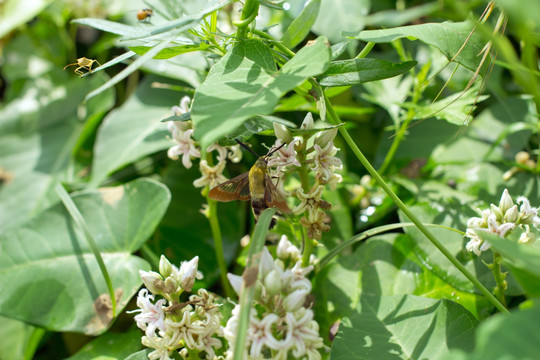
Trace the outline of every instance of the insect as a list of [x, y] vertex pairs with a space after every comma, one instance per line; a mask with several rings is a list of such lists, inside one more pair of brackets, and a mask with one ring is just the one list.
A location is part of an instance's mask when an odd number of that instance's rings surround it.
[[[285, 143], [274, 149], [264, 156], [259, 156], [250, 148], [235, 138], [240, 145], [259, 158], [248, 172], [242, 174], [211, 189], [209, 193], [210, 198], [218, 201], [227, 202], [237, 200], [251, 200], [251, 205], [256, 219], [266, 208], [273, 207], [284, 213], [290, 213], [291, 211], [287, 205], [285, 200], [279, 192], [268, 174], [267, 165], [267, 158], [272, 154], [280, 149]], [[272, 228], [276, 222], [273, 218], [269, 227]]]
[[84, 69], [88, 70], [88, 74], [92, 72], [92, 65], [97, 62], [98, 66], [102, 65], [96, 60], [89, 59], [85, 57], [77, 58], [77, 62], [70, 64], [66, 65], [63, 69], [65, 70], [66, 68], [70, 66], [77, 65], [78, 67], [73, 71], [81, 77], [84, 75], [83, 71], [80, 69]]
[[137, 11], [137, 19], [140, 21], [148, 20], [149, 21], [153, 14], [153, 10], [148, 8], [143, 9]]

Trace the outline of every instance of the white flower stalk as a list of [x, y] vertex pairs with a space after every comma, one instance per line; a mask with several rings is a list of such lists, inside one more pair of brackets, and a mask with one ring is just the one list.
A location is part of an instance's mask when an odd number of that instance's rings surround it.
[[162, 256], [159, 265], [161, 275], [153, 272], [141, 272], [141, 276], [156, 278], [160, 276], [166, 276], [162, 288], [170, 288], [170, 293], [162, 290], [161, 294], [168, 300], [160, 299], [154, 303], [154, 295], [150, 294], [147, 289], [142, 289], [139, 293], [137, 300], [138, 309], [131, 312], [138, 312], [135, 318], [138, 327], [146, 332], [141, 341], [147, 347], [154, 349], [149, 355], [150, 359], [168, 360], [173, 358], [175, 350], [184, 353], [186, 348], [192, 351], [199, 351], [199, 358], [215, 359], [216, 355], [215, 350], [223, 346], [219, 339], [223, 334], [223, 329], [221, 325], [221, 314], [213, 296], [201, 288], [196, 295], [191, 295], [188, 302], [179, 302], [179, 296], [184, 290], [191, 291], [195, 279], [201, 278], [202, 274], [197, 271], [198, 257], [182, 263], [179, 269]]
[[228, 180], [223, 174], [222, 174], [225, 168], [227, 162], [223, 161], [219, 162], [216, 166], [209, 166], [206, 160], [202, 160], [200, 163], [200, 170], [202, 174], [201, 178], [195, 180], [193, 183], [195, 187], [203, 187], [207, 186], [213, 187]]
[[502, 195], [498, 206], [491, 204], [489, 209], [483, 210], [480, 217], [473, 217], [468, 220], [467, 225], [466, 236], [470, 239], [466, 246], [467, 251], [474, 252], [478, 256], [484, 251], [490, 249], [490, 244], [484, 241], [479, 235], [483, 232], [491, 233], [503, 238], [507, 237], [516, 227], [522, 230], [518, 243], [530, 244], [536, 240], [536, 236], [530, 230], [529, 224], [536, 228], [540, 222], [540, 218], [537, 217], [538, 209], [531, 207], [529, 200], [524, 197], [519, 197], [516, 203], [521, 204], [519, 210], [517, 205], [513, 201], [507, 189], [505, 189]]
[[321, 199], [324, 189], [324, 185], [319, 185], [314, 187], [306, 194], [301, 188], [296, 191], [297, 198], [301, 201], [299, 205], [292, 209], [292, 212], [297, 215], [301, 214], [307, 211], [312, 219], [317, 216], [317, 212], [319, 208], [325, 209], [329, 209], [331, 206], [331, 204]]
[[[269, 355], [273, 359], [301, 359], [316, 360], [320, 359], [319, 349], [323, 346], [323, 342], [318, 333], [318, 324], [313, 318], [313, 311], [306, 306], [306, 301], [311, 289], [311, 283], [305, 276], [312, 270], [312, 266], [302, 269], [300, 260], [291, 268], [284, 268], [283, 262], [278, 259], [274, 260], [268, 250], [264, 248], [259, 267], [259, 279], [256, 284], [257, 293], [262, 295], [256, 298], [256, 307], [251, 309], [245, 347], [243, 351], [242, 359], [267, 359]], [[240, 308], [238, 304], [233, 310], [232, 315], [223, 331], [224, 337], [229, 343], [229, 349], [226, 353], [226, 358], [231, 360], [234, 350], [234, 342], [237, 336]], [[238, 276], [228, 276], [235, 291], [240, 293], [242, 278]], [[281, 239], [281, 253], [285, 247], [291, 248], [293, 244], [287, 245], [287, 239]]]

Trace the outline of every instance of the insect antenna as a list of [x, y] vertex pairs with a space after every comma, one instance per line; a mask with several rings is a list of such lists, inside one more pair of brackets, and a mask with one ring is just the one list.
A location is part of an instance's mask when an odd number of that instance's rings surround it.
[[273, 149], [265, 156], [267, 157], [271, 155], [276, 152], [284, 146], [287, 144], [285, 143], [281, 144], [280, 146]]
[[235, 138], [234, 140], [240, 145], [247, 150], [257, 157], [260, 157], [256, 152], [246, 145], [237, 139]]

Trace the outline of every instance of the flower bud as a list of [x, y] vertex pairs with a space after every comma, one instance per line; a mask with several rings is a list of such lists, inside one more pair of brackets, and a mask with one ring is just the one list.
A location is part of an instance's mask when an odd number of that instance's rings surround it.
[[275, 269], [274, 269], [265, 277], [264, 282], [264, 286], [269, 296], [273, 296], [277, 294], [281, 291], [281, 276], [280, 272]]
[[499, 207], [503, 214], [514, 205], [512, 198], [511, 198], [507, 189], [504, 189], [499, 205]]
[[536, 237], [535, 236], [532, 232], [526, 231], [520, 235], [520, 237], [517, 243], [524, 244], [531, 244], [535, 242], [536, 241]]
[[286, 311], [289, 312], [294, 312], [299, 309], [304, 305], [308, 292], [303, 289], [299, 289], [294, 291], [288, 295], [286, 297], [284, 300], [283, 305]]
[[314, 122], [312, 114], [309, 111], [305, 117], [301, 125], [301, 129], [313, 129], [314, 127]]
[[163, 292], [166, 294], [173, 294], [177, 292], [178, 290], [178, 285], [176, 281], [171, 277], [167, 277], [164, 282], [163, 285]]
[[493, 204], [491, 204], [491, 214], [494, 215], [497, 220], [502, 221], [504, 213], [500, 208]]
[[228, 272], [227, 277], [233, 289], [239, 297], [241, 296], [241, 292], [243, 280], [242, 277], [234, 274], [229, 273]]
[[329, 142], [333, 142], [338, 130], [337, 128], [334, 128], [329, 130], [323, 131], [319, 133], [314, 142], [322, 148], [326, 147], [326, 146]]
[[165, 278], [171, 275], [172, 273], [172, 265], [164, 255], [162, 255], [160, 259], [159, 266], [159, 271], [161, 275]]
[[504, 222], [509, 222], [514, 223], [517, 221], [519, 213], [517, 206], [518, 205], [514, 205], [508, 210], [507, 210], [504, 216]]
[[282, 143], [290, 143], [292, 140], [292, 136], [290, 132], [287, 128], [287, 127], [283, 125], [276, 122], [273, 123], [273, 124], [275, 135], [277, 139], [281, 140]]
[[145, 271], [140, 270], [139, 272], [142, 280], [145, 286], [151, 293], [158, 294], [162, 291], [163, 287], [163, 279], [160, 274], [157, 273], [152, 271], [147, 272]]
[[274, 262], [272, 256], [266, 247], [264, 247], [262, 251], [262, 253], [259, 267], [260, 275], [263, 279], [274, 267]]
[[526, 164], [526, 163], [530, 158], [530, 154], [524, 151], [519, 151], [515, 156], [515, 161], [519, 164]]
[[197, 276], [198, 259], [199, 260], [198, 256], [196, 256], [188, 262], [182, 262], [180, 270], [180, 284], [181, 288], [187, 291], [191, 291], [193, 287], [195, 279]]

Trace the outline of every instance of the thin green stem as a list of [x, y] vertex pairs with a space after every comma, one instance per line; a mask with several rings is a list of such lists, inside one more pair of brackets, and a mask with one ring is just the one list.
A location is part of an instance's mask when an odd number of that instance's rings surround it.
[[116, 316], [116, 306], [117, 306], [114, 288], [104, 261], [101, 255], [100, 250], [86, 222], [73, 201], [67, 192], [61, 184], [57, 183], [55, 187], [55, 191], [60, 198], [66, 208], [77, 225], [83, 232], [85, 238], [90, 247], [97, 262], [108, 289], [110, 298], [111, 300], [113, 317]]
[[256, 0], [245, 0], [243, 9], [242, 11], [240, 20], [233, 23], [237, 27], [237, 31], [236, 36], [238, 39], [242, 39], [246, 37], [249, 24], [254, 21], [258, 13], [259, 6], [259, 2]]
[[221, 283], [224, 290], [226, 296], [230, 298], [234, 298], [234, 292], [227, 278], [227, 267], [224, 256], [223, 245], [223, 240], [217, 214], [217, 202], [214, 200], [207, 197], [208, 209], [208, 219], [210, 224], [212, 235], [213, 236], [217, 262], [219, 270]]
[[[488, 289], [487, 289], [457, 260], [427, 228], [408, 208], [390, 188], [379, 174], [369, 162], [360, 150], [344, 126], [340, 126], [339, 130], [350, 148], [362, 164], [379, 185], [401, 210], [432, 243], [467, 279], [473, 283], [486, 298], [500, 311], [506, 313], [508, 312], [504, 305], [499, 302]], [[335, 125], [341, 125], [341, 121], [335, 112], [328, 98], [325, 96], [326, 107], [328, 112], [328, 120]]]
[[145, 258], [149, 260], [155, 270], [159, 268], [159, 264], [160, 258], [153, 252], [149, 246], [145, 243], [141, 248], [141, 252], [144, 256]]
[[366, 57], [370, 52], [374, 46], [376, 44], [373, 42], [368, 42], [362, 50], [356, 57], [356, 59], [361, 59]]
[[33, 359], [37, 348], [41, 340], [45, 334], [46, 330], [42, 328], [36, 327], [33, 331], [29, 338], [23, 355], [23, 359], [25, 360], [29, 360]]
[[[362, 241], [368, 238], [388, 231], [406, 227], [417, 226], [413, 223], [398, 223], [396, 224], [391, 224], [385, 225], [370, 229], [366, 231], [356, 235], [346, 241], [343, 242], [334, 247], [317, 263], [315, 271], [319, 271], [321, 269], [343, 250], [348, 247], [353, 245], [358, 242]], [[425, 226], [436, 227], [442, 228], [447, 230], [456, 232], [462, 235], [466, 234], [456, 229], [437, 224], [425, 224]]]
[[506, 279], [506, 274], [502, 272], [501, 265], [502, 257], [498, 252], [493, 251], [493, 263], [489, 267], [491, 268], [496, 284], [495, 292], [494, 290], [495, 295], [502, 304], [506, 306], [505, 293], [507, 286]]
[[[301, 149], [297, 149], [297, 159], [301, 165], [298, 171], [301, 183], [302, 190], [306, 195], [310, 190], [309, 177], [309, 173], [307, 165], [307, 148], [306, 150], [307, 138], [304, 136], [302, 144], [303, 144]], [[310, 238], [306, 233], [305, 229], [306, 228], [302, 227], [302, 231], [304, 242], [302, 257], [302, 266], [306, 268], [309, 264], [309, 260], [315, 246], [315, 240]]]

